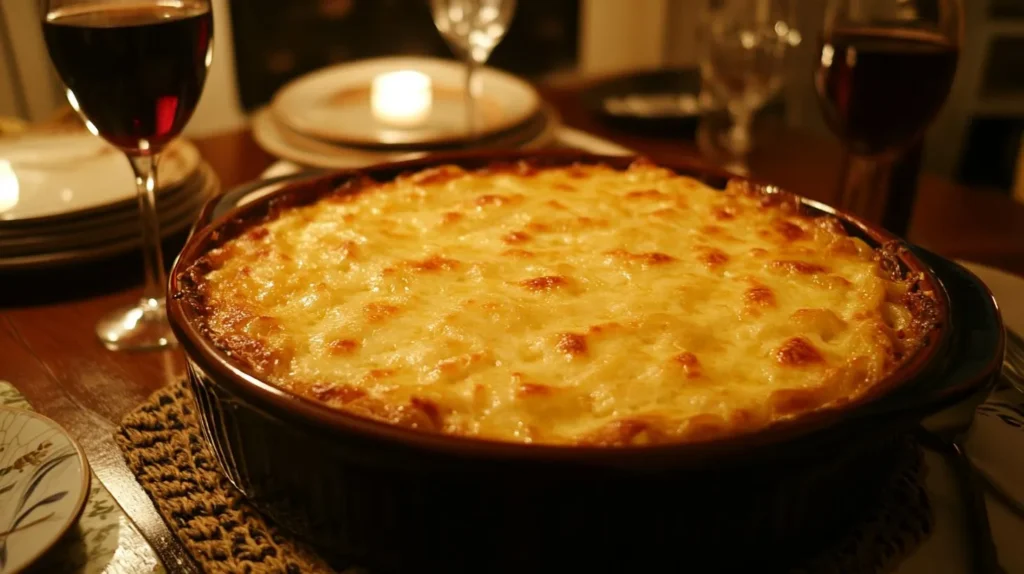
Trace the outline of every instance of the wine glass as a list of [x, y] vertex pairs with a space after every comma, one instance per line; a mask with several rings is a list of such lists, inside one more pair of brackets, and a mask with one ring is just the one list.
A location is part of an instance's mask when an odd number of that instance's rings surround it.
[[849, 155], [837, 206], [903, 236], [908, 225], [915, 190], [897, 190], [892, 195], [887, 188], [894, 160], [910, 147], [918, 143], [946, 100], [954, 78], [963, 34], [963, 10], [960, 0], [831, 0], [827, 6], [815, 78], [815, 86], [826, 122], [842, 141]]
[[464, 61], [466, 68], [465, 84], [466, 128], [469, 135], [474, 135], [477, 130], [476, 99], [473, 83], [473, 75], [475, 68], [486, 63], [492, 52], [505, 35], [516, 8], [516, 0], [431, 0], [432, 15], [436, 27], [455, 55]]
[[50, 57], [66, 87], [69, 103], [85, 120], [87, 129], [124, 151], [135, 175], [141, 224], [145, 278], [141, 299], [131, 306], [114, 310], [99, 321], [96, 331], [103, 343], [112, 350], [161, 348], [176, 343], [165, 314], [166, 279], [155, 199], [159, 153], [178, 135], [191, 116], [201, 94], [212, 55], [213, 20], [209, 0], [48, 0], [44, 1], [43, 33]]
[[741, 166], [752, 147], [750, 129], [754, 115], [761, 106], [780, 89], [783, 83], [787, 48], [799, 42], [799, 34], [793, 27], [793, 2], [789, 0], [712, 0], [703, 15], [700, 28], [701, 36], [700, 70], [704, 85], [716, 99], [722, 102], [731, 117], [731, 126], [718, 143], [734, 162]]

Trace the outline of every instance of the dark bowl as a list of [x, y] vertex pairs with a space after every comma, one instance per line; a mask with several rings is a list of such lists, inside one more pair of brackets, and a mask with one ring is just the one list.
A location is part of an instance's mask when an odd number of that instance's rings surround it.
[[[796, 565], [841, 533], [868, 509], [907, 454], [904, 437], [926, 417], [977, 394], [998, 377], [1003, 341], [1002, 323], [990, 293], [979, 280], [962, 268], [826, 206], [803, 199], [805, 210], [837, 215], [851, 233], [876, 246], [887, 245], [903, 272], [920, 278], [920, 287], [934, 291], [939, 320], [923, 347], [904, 366], [860, 399], [749, 434], [702, 442], [619, 448], [525, 445], [423, 433], [354, 416], [289, 393], [256, 378], [214, 346], [199, 331], [194, 311], [181, 296], [189, 279], [183, 271], [210, 249], [285, 206], [310, 202], [361, 175], [387, 181], [400, 174], [447, 162], [474, 169], [498, 161], [526, 160], [541, 165], [600, 162], [622, 169], [635, 159], [560, 152], [540, 154], [500, 153], [448, 155], [358, 170], [283, 179], [284, 186], [239, 208], [234, 205], [253, 188], [232, 192], [206, 206], [197, 229], [174, 265], [167, 306], [173, 328], [187, 355], [188, 373], [205, 437], [226, 475], [255, 505], [340, 565], [359, 563], [378, 573], [427, 572], [661, 571], [696, 567], [701, 571], [782, 570]], [[697, 164], [666, 166], [720, 188], [731, 176]]]

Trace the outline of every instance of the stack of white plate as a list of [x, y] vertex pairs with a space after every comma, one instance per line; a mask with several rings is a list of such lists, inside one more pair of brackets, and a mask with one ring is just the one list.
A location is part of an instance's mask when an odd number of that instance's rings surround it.
[[[138, 248], [141, 242], [141, 230], [134, 175], [123, 154], [99, 138], [84, 132], [19, 137], [0, 143], [0, 271], [36, 269], [90, 261], [122, 254]], [[193, 144], [178, 139], [166, 149], [159, 163], [157, 201], [161, 232], [164, 237], [184, 231], [190, 226], [203, 203], [217, 192], [218, 181]]]
[[[465, 67], [460, 63], [443, 59], [412, 57], [388, 57], [329, 67], [298, 78], [286, 85], [277, 93], [268, 107], [259, 110], [252, 116], [252, 129], [256, 141], [271, 154], [304, 166], [328, 168], [348, 168], [417, 157], [434, 151], [464, 149], [535, 149], [551, 144], [558, 131], [560, 120], [554, 109], [543, 102], [534, 88], [526, 81], [496, 69], [484, 67], [475, 72], [474, 91], [477, 95], [476, 131], [471, 135], [466, 128], [466, 112], [464, 95]], [[431, 100], [429, 111], [412, 127], [389, 124], [373, 111], [372, 94], [374, 80], [385, 74], [412, 70], [430, 78]]]

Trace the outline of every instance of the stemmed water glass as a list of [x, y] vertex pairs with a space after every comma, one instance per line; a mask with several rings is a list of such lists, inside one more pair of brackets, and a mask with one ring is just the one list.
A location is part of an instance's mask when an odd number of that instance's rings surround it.
[[952, 85], [963, 35], [963, 9], [961, 0], [829, 0], [815, 76], [816, 89], [826, 121], [843, 142], [849, 154], [838, 206], [901, 235], [905, 233], [910, 216], [915, 190], [887, 190], [893, 160], [918, 141], [943, 105]]
[[141, 299], [134, 304], [113, 311], [100, 320], [95, 330], [104, 344], [114, 350], [160, 348], [176, 343], [165, 314], [166, 279], [155, 199], [158, 160], [161, 151], [178, 135], [191, 116], [201, 94], [212, 57], [213, 20], [209, 0], [46, 0], [44, 4], [43, 33], [50, 56], [66, 87], [69, 102], [85, 121], [88, 129], [125, 152], [135, 175], [140, 216], [145, 279]]
[[476, 96], [473, 80], [473, 75], [476, 68], [486, 63], [492, 52], [504, 37], [516, 9], [516, 0], [431, 0], [432, 17], [436, 27], [454, 54], [464, 61], [466, 69], [465, 82], [466, 125], [468, 134], [473, 135], [477, 132], [478, 120], [476, 109]]
[[701, 39], [700, 65], [702, 81], [713, 96], [724, 105], [732, 120], [730, 129], [716, 142], [726, 153], [731, 161], [740, 166], [753, 146], [750, 131], [753, 118], [758, 109], [782, 87], [787, 49], [800, 40], [793, 26], [793, 0], [711, 0], [700, 23]]

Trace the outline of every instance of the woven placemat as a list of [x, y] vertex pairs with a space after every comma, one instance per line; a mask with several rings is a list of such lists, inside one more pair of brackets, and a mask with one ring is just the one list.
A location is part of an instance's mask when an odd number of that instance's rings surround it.
[[[129, 467], [152, 499], [166, 522], [201, 568], [209, 573], [262, 572], [335, 572], [315, 552], [263, 517], [223, 475], [201, 436], [190, 393], [182, 381], [159, 391], [124, 419], [116, 437]], [[924, 485], [926, 470], [920, 448], [908, 439], [903, 465], [895, 473], [877, 508], [845, 536], [792, 574], [871, 573], [890, 572], [931, 533], [933, 517]], [[345, 574], [365, 572], [351, 567]]]

